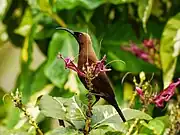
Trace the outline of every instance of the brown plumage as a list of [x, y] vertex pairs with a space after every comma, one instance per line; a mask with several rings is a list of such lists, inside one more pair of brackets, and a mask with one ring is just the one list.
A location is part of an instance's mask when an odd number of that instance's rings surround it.
[[[96, 78], [92, 80], [93, 88], [93, 93], [95, 93], [96, 100], [94, 104], [100, 99], [100, 97], [104, 98], [105, 100], [115, 108], [123, 121], [124, 123], [126, 120], [117, 103], [115, 97], [114, 93], [113, 88], [105, 72], [100, 72]], [[90, 66], [92, 63], [96, 63], [98, 60], [98, 59], [92, 46], [92, 44], [90, 36], [88, 34], [79, 32], [73, 32], [73, 31], [66, 28], [57, 28], [65, 30], [73, 35], [76, 39], [79, 45], [79, 50], [78, 65], [78, 69], [79, 69], [82, 71], [84, 65], [85, 67], [87, 62]], [[84, 77], [80, 76], [79, 77], [81, 81], [88, 90], [87, 84]]]

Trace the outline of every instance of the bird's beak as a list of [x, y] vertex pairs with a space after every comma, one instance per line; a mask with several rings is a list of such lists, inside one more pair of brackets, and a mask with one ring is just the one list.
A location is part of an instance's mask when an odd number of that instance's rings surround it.
[[55, 29], [60, 30], [64, 30], [68, 32], [72, 35], [77, 39], [77, 35], [74, 33], [77, 33], [67, 28], [62, 27], [58, 27]]

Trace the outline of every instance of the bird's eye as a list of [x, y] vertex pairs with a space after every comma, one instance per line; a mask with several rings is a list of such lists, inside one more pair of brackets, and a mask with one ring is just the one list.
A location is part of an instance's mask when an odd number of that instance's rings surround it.
[[82, 35], [82, 33], [81, 33], [78, 35], [79, 39]]

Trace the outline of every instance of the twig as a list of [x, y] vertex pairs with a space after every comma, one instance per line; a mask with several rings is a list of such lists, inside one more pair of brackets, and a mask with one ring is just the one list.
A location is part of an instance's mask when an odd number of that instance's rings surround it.
[[[140, 119], [138, 118], [136, 118], [134, 122], [131, 126], [126, 134], [127, 135], [132, 135], [133, 130], [137, 125]], [[142, 108], [142, 112], [145, 112], [145, 108]]]
[[90, 130], [91, 119], [92, 115], [92, 95], [89, 91], [88, 93], [88, 108], [86, 114], [86, 120], [85, 124], [84, 135], [88, 135]]
[[151, 130], [154, 135], [159, 135], [157, 131], [154, 127], [150, 127], [145, 121], [140, 121], [140, 125], [141, 124], [145, 127]]
[[174, 135], [179, 133], [180, 131], [180, 106], [179, 108], [180, 104], [180, 96], [178, 95], [177, 94], [177, 99], [178, 99], [177, 103], [173, 102], [171, 104], [170, 103], [168, 108], [169, 114], [169, 118], [170, 122], [168, 130], [166, 134], [167, 135]]
[[88, 75], [88, 73], [86, 74], [87, 76], [87, 81], [86, 79], [88, 90], [89, 88], [89, 91], [87, 95], [88, 101], [88, 108], [86, 114], [86, 118], [84, 131], [84, 135], [88, 135], [90, 130], [91, 119], [92, 115], [92, 99], [93, 99], [91, 91], [93, 90], [93, 87], [91, 74]]
[[11, 95], [12, 101], [14, 102], [15, 106], [16, 107], [20, 109], [20, 110], [24, 112], [24, 115], [28, 118], [29, 122], [33, 127], [34, 125], [34, 127], [36, 130], [36, 135], [43, 135], [43, 133], [40, 129], [35, 121], [27, 110], [27, 109], [24, 104], [23, 104], [21, 99], [22, 95], [18, 90], [17, 90], [15, 94], [15, 96], [12, 92]]
[[127, 135], [132, 135], [132, 132], [134, 128], [135, 128], [139, 121], [139, 119], [137, 117], [134, 122], [131, 126], [126, 134]]
[[135, 93], [133, 94], [128, 106], [130, 107], [128, 108], [133, 108], [135, 98], [137, 94], [137, 92], [133, 92]]

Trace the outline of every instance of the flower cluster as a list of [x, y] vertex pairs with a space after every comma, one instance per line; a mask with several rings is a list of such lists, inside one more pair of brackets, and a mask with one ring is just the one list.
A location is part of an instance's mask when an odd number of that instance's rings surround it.
[[145, 39], [147, 40], [144, 40], [142, 44], [143, 44], [143, 47], [142, 48], [138, 47], [135, 43], [131, 42], [130, 45], [131, 46], [126, 47], [124, 46], [120, 48], [126, 51], [130, 52], [139, 58], [143, 60], [152, 64], [156, 64], [159, 68], [160, 64], [159, 53], [159, 44], [157, 40], [149, 39]]
[[74, 61], [67, 57], [68, 58], [64, 58], [61, 54], [58, 54], [58, 58], [59, 58], [63, 59], [65, 64], [65, 68], [71, 69], [72, 70], [76, 72], [77, 72], [77, 74], [83, 77], [87, 77], [88, 74], [91, 74], [92, 78], [97, 77], [100, 72], [106, 72], [111, 70], [112, 69], [107, 69], [105, 65], [106, 56], [104, 54], [104, 56], [101, 60], [96, 62], [97, 63], [93, 63], [90, 65], [87, 64], [85, 68], [84, 66], [82, 70], [80, 70], [74, 63]]
[[[153, 96], [148, 99], [149, 101], [149, 103], [153, 103], [158, 107], [163, 107], [165, 100], [166, 102], [170, 100], [170, 98], [174, 95], [176, 87], [180, 84], [180, 77], [177, 82], [173, 82], [165, 89], [160, 92], [160, 93]], [[143, 89], [139, 88], [141, 87], [136, 87], [136, 90], [138, 94], [139, 95], [141, 100], [144, 101], [145, 99], [145, 95]]]
[[85, 73], [78, 69], [78, 67], [73, 63], [73, 59], [72, 61], [69, 57], [65, 58], [60, 54], [58, 54], [57, 58], [59, 58], [63, 59], [65, 64], [65, 68], [71, 69], [72, 70], [76, 72], [81, 76], [85, 76]]

